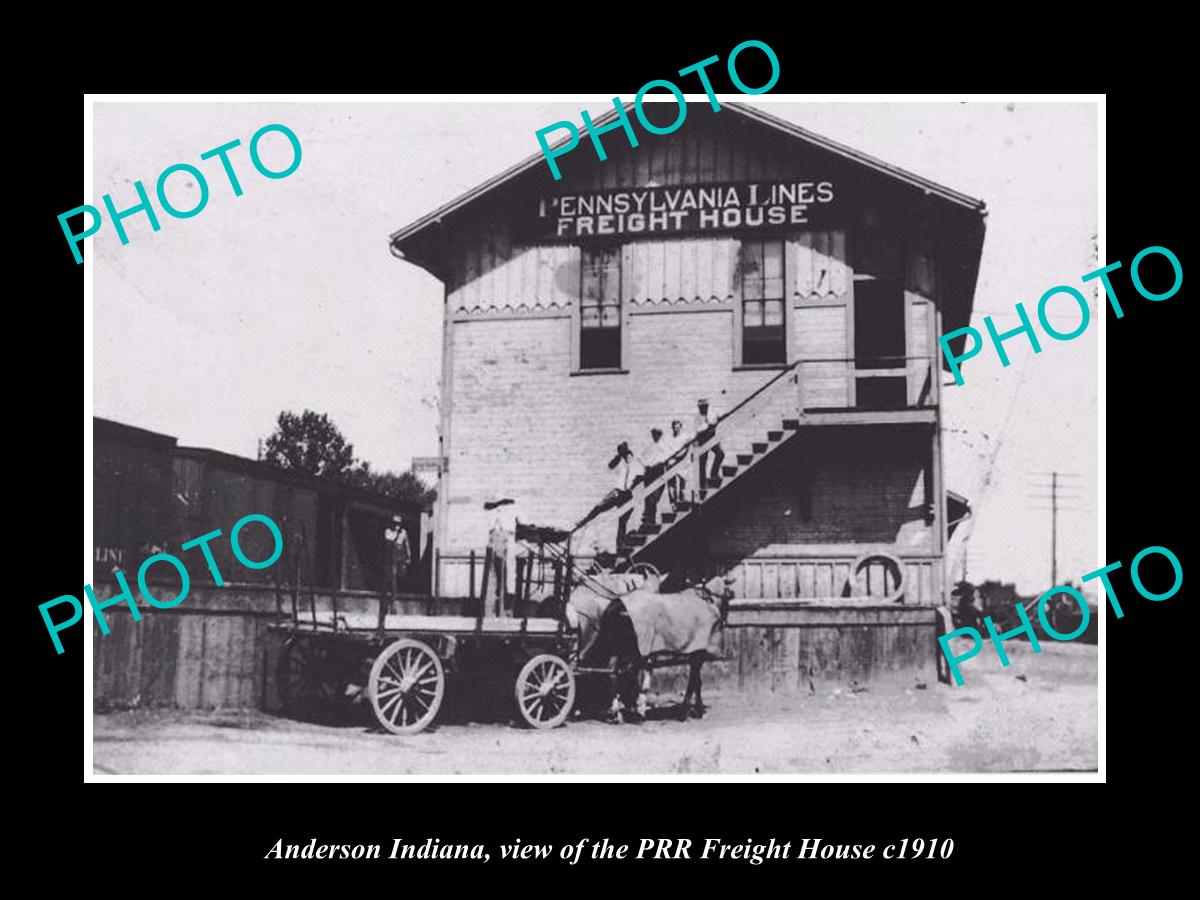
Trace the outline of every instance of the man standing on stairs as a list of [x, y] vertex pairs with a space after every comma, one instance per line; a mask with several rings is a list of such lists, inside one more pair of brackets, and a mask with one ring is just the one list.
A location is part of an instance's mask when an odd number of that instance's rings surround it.
[[[614, 486], [604, 498], [575, 525], [575, 530], [580, 530], [589, 522], [606, 510], [619, 506], [629, 500], [633, 489], [643, 476], [643, 469], [626, 442], [621, 442], [616, 449], [616, 454], [608, 464], [608, 468], [614, 471]], [[623, 540], [632, 512], [631, 508], [621, 515], [618, 522], [617, 545]]]
[[[710, 450], [700, 455], [698, 469], [699, 483], [698, 487], [702, 489], [719, 483], [721, 479], [721, 467], [725, 454], [718, 441]], [[701, 444], [710, 439], [719, 418], [715, 411], [710, 409], [708, 400], [702, 398], [697, 401], [698, 409], [693, 428], [697, 445]]]
[[[684, 433], [683, 424], [678, 418], [671, 422], [671, 435], [666, 439], [667, 445], [666, 450], [669, 462], [677, 461], [686, 446], [690, 444], [691, 436]], [[682, 474], [675, 474], [669, 479], [667, 487], [668, 498], [673, 508], [677, 508], [679, 504], [685, 500], [686, 480]]]
[[641, 456], [645, 472], [644, 476], [647, 486], [642, 521], [642, 525], [653, 525], [656, 521], [658, 504], [666, 486], [662, 484], [653, 487], [653, 482], [662, 475], [669, 452], [667, 445], [663, 440], [663, 431], [656, 427], [651, 429], [651, 442]]

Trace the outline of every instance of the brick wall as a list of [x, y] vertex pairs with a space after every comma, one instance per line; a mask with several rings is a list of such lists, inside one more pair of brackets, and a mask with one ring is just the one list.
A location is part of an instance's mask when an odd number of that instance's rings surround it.
[[482, 504], [491, 490], [516, 498], [524, 521], [568, 526], [578, 520], [612, 485], [612, 472], [606, 467], [618, 442], [627, 441], [637, 450], [649, 442], [650, 427], [667, 428], [674, 417], [690, 424], [697, 397], [708, 397], [718, 412], [759, 387], [774, 372], [732, 372], [731, 312], [727, 310], [631, 316], [629, 374], [570, 376], [570, 319], [538, 318], [455, 322], [447, 534], [443, 553], [483, 549], [488, 522]]
[[919, 555], [934, 553], [934, 529], [925, 519], [925, 481], [930, 463], [930, 436], [927, 429], [895, 426], [808, 427], [764, 464], [762, 470], [747, 474], [747, 481], [722, 509], [719, 522], [710, 530], [709, 553], [725, 558], [785, 552], [790, 546], [805, 545], [810, 552], [845, 544], [890, 545], [900, 552]]

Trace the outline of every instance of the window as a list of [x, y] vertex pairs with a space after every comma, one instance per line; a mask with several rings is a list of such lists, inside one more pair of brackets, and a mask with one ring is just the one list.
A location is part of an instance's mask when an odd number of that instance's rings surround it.
[[881, 409], [903, 408], [907, 403], [907, 391], [905, 333], [905, 294], [903, 284], [899, 279], [880, 279], [856, 280], [854, 284], [854, 341], [855, 367], [858, 372], [856, 388], [857, 405], [864, 408]]
[[619, 369], [621, 364], [621, 250], [619, 246], [584, 249], [582, 253], [579, 334], [579, 369]]
[[785, 246], [782, 240], [742, 241], [740, 259], [741, 285], [741, 363], [745, 365], [768, 364], [783, 364], [787, 361], [786, 339], [783, 259]]

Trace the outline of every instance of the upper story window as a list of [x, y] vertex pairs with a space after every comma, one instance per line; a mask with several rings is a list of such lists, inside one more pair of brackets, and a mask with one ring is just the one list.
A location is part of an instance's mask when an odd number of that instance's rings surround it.
[[750, 240], [741, 242], [740, 261], [741, 283], [741, 365], [767, 364], [784, 364], [787, 360], [786, 322], [784, 288], [784, 240]]
[[619, 246], [586, 248], [581, 253], [581, 280], [579, 330], [579, 357], [578, 366], [580, 370], [609, 369], [620, 369], [622, 364], [621, 251]]

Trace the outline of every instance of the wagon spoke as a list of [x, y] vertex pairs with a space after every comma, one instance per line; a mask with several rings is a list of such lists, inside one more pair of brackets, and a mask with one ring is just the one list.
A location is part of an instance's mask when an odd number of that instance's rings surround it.
[[381, 709], [384, 716], [394, 722], [395, 718], [393, 711], [399, 706], [403, 704], [403, 692], [398, 692], [395, 697], [384, 703]]
[[419, 680], [426, 672], [432, 668], [432, 661], [425, 661], [418, 666], [420, 667], [413, 667], [417, 670], [410, 675], [414, 680]]
[[376, 696], [381, 699], [389, 698], [398, 693], [402, 693], [402, 688], [398, 686], [375, 690], [376, 692]]
[[396, 658], [397, 666], [397, 670], [400, 674], [401, 678], [407, 677], [411, 666], [411, 661], [412, 651], [406, 649], [397, 654]]

